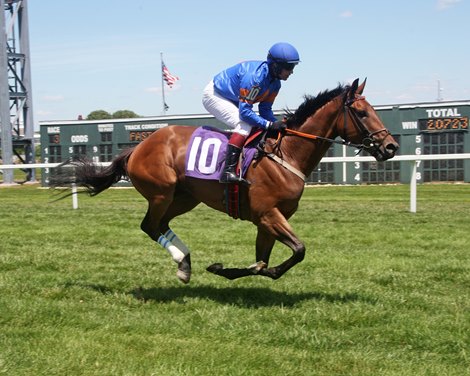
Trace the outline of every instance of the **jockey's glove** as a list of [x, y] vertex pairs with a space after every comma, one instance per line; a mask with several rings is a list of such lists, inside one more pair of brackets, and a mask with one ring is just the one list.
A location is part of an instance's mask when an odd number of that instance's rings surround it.
[[286, 128], [286, 124], [282, 121], [281, 121], [277, 120], [279, 121], [271, 122], [268, 129], [276, 131], [281, 131], [281, 132], [285, 131]]

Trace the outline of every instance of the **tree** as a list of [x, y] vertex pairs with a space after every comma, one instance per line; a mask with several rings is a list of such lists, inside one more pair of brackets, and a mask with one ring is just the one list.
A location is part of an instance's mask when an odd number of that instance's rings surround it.
[[93, 111], [87, 116], [87, 120], [96, 120], [111, 119], [112, 117], [112, 115], [106, 111], [104, 110], [96, 110], [94, 111]]
[[141, 117], [134, 112], [129, 110], [118, 110], [112, 114], [112, 117], [116, 119], [131, 118], [136, 118]]

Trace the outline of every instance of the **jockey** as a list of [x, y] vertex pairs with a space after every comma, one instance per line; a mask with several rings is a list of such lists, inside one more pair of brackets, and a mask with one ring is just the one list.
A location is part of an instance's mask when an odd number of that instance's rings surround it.
[[[220, 179], [220, 183], [241, 183], [249, 185], [250, 183], [236, 174], [236, 168], [244, 142], [253, 127], [280, 131], [285, 129], [285, 124], [275, 118], [272, 108], [275, 99], [281, 87], [281, 80], [286, 81], [293, 72], [294, 68], [300, 61], [299, 54], [295, 47], [288, 43], [281, 42], [273, 45], [270, 49], [266, 61], [245, 61], [226, 69], [215, 76], [204, 89], [202, 102], [206, 110], [222, 122], [232, 128], [233, 132], [229, 140], [224, 170]], [[259, 115], [253, 111], [253, 106], [257, 102]]]

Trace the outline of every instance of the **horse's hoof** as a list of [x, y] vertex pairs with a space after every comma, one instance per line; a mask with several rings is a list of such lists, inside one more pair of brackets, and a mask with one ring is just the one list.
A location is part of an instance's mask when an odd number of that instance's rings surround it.
[[190, 254], [187, 254], [179, 264], [178, 262], [178, 269], [176, 274], [179, 280], [186, 284], [189, 283], [191, 275], [191, 263]]
[[255, 274], [258, 274], [261, 270], [266, 269], [268, 265], [263, 261], [258, 261], [258, 262], [249, 266], [248, 269], [252, 271], [254, 275]]
[[214, 274], [219, 274], [222, 269], [223, 271], [223, 264], [219, 263], [215, 263], [206, 268], [206, 270]]
[[188, 273], [182, 270], [180, 270], [178, 269], [176, 273], [177, 278], [182, 282], [185, 284], [186, 284], [190, 282], [191, 274], [190, 272]]

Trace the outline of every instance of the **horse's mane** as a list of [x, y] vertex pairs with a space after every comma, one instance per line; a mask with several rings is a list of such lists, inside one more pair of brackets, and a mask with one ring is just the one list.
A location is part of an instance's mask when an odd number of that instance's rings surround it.
[[286, 123], [289, 129], [296, 128], [303, 124], [306, 120], [306, 119], [312, 115], [319, 109], [338, 96], [348, 91], [351, 85], [345, 85], [339, 84], [335, 89], [327, 90], [320, 92], [315, 96], [307, 95], [304, 96], [304, 102], [299, 106], [295, 112], [291, 112], [290, 110], [286, 110], [285, 113]]

